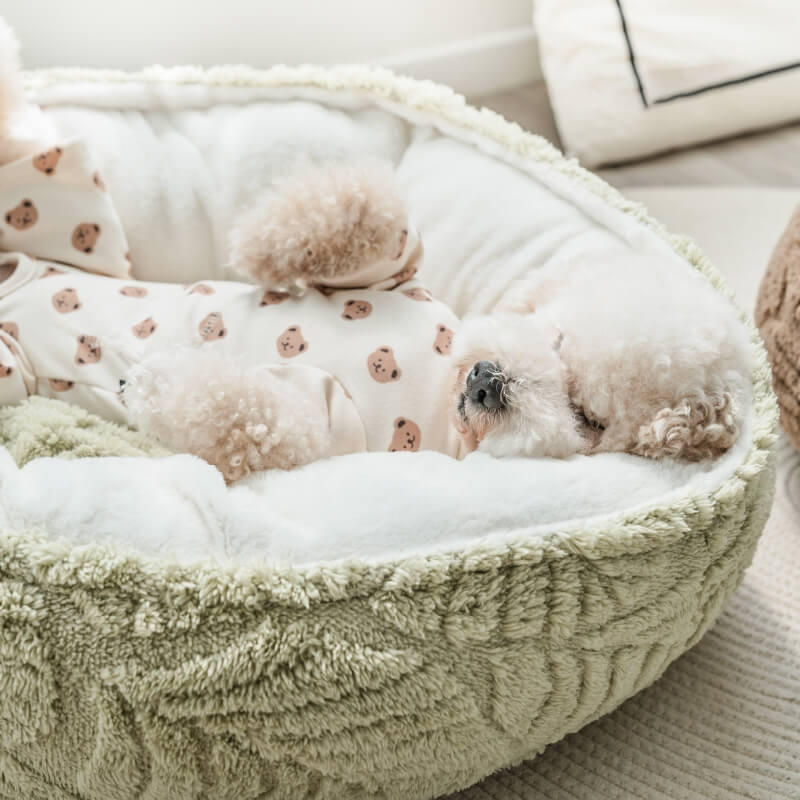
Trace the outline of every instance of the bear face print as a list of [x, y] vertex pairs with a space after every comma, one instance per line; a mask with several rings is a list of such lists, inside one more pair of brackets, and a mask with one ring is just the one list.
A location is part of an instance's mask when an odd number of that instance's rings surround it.
[[67, 313], [75, 311], [81, 308], [81, 303], [78, 297], [77, 292], [74, 288], [65, 288], [53, 295], [51, 302], [56, 311], [60, 313]]
[[300, 326], [290, 326], [279, 336], [276, 343], [278, 354], [285, 358], [291, 358], [308, 351], [309, 343], [304, 339]]
[[74, 386], [74, 382], [69, 380], [59, 379], [54, 379], [50, 378], [52, 379], [48, 379], [48, 383], [51, 389], [56, 392], [62, 392], [67, 391]]
[[39, 217], [37, 209], [30, 199], [23, 199], [17, 207], [6, 213], [5, 220], [10, 226], [19, 231], [27, 230], [35, 225]]
[[392, 438], [388, 449], [389, 452], [404, 451], [418, 451], [421, 444], [421, 432], [419, 426], [411, 420], [403, 417], [399, 417], [394, 422], [394, 429]]
[[282, 292], [271, 290], [264, 291], [264, 293], [260, 301], [259, 306], [262, 307], [272, 305], [276, 305], [284, 302], [290, 298], [290, 295], [286, 292]]
[[152, 317], [148, 317], [148, 318], [138, 323], [132, 327], [132, 331], [135, 337], [141, 339], [146, 339], [154, 333], [157, 327], [157, 324]]
[[0, 364], [0, 378], [9, 377], [13, 372], [13, 366], [4, 365]]
[[96, 171], [93, 175], [93, 181], [95, 185], [102, 191], [106, 191], [106, 185], [100, 173]]
[[137, 286], [125, 286], [120, 289], [119, 293], [126, 297], [137, 298], [142, 298], [148, 295], [148, 291], [145, 287]]
[[77, 337], [78, 345], [75, 357], [75, 362], [80, 365], [84, 365], [96, 363], [100, 361], [102, 352], [100, 342], [97, 337], [88, 335], [81, 335]]
[[401, 291], [405, 296], [413, 300], [429, 302], [432, 301], [432, 295], [428, 290], [420, 287], [409, 289]]
[[355, 299], [350, 299], [345, 302], [343, 312], [341, 315], [342, 318], [348, 320], [356, 320], [366, 318], [372, 313], [373, 307], [368, 301]]
[[433, 345], [433, 350], [440, 355], [449, 355], [451, 352], [453, 335], [453, 331], [442, 324], [436, 325], [436, 334]]
[[3, 331], [14, 339], [18, 341], [19, 339], [19, 329], [17, 324], [13, 322], [0, 322], [0, 331]]
[[226, 329], [220, 312], [211, 312], [199, 323], [199, 332], [204, 341], [211, 341], [223, 338], [228, 334]]
[[189, 289], [189, 294], [211, 295], [215, 293], [215, 290], [211, 287], [205, 284], [200, 283], [193, 286]]
[[394, 281], [394, 286], [397, 286], [408, 281], [416, 275], [417, 271], [417, 267], [413, 265], [408, 265], [400, 271], [391, 276]]
[[369, 355], [367, 359], [367, 367], [372, 378], [380, 383], [387, 383], [399, 380], [402, 374], [402, 372], [395, 359], [394, 353], [392, 348], [388, 346], [381, 346]]
[[48, 266], [45, 270], [41, 277], [44, 278], [62, 274], [66, 274], [64, 270], [61, 270], [52, 266]]
[[81, 223], [74, 229], [71, 241], [74, 248], [84, 253], [91, 254], [94, 250], [97, 241], [101, 233], [100, 226], [95, 223]]
[[47, 175], [53, 174], [62, 155], [63, 151], [61, 147], [56, 147], [33, 157], [33, 164], [36, 169]]

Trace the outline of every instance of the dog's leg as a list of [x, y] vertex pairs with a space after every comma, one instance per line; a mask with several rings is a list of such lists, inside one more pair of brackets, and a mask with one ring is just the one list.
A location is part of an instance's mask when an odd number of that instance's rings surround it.
[[404, 197], [395, 184], [390, 166], [383, 164], [333, 164], [299, 172], [277, 183], [274, 188], [258, 201], [231, 233], [231, 266], [270, 289], [291, 291], [314, 285], [333, 288], [361, 288], [389, 282], [376, 288], [390, 288], [410, 278], [416, 270], [416, 261], [421, 257], [421, 244], [409, 221]]
[[739, 433], [733, 399], [728, 391], [685, 399], [674, 407], [663, 409], [648, 423], [640, 427], [634, 445], [629, 452], [651, 458], [673, 457], [691, 461], [717, 457], [726, 451], [735, 443]]
[[[231, 356], [209, 344], [199, 348], [187, 347], [153, 354], [129, 371], [122, 383], [122, 399], [128, 410], [130, 423], [174, 452], [187, 452], [198, 456], [218, 468], [229, 483], [256, 471], [272, 468], [290, 469], [337, 452], [331, 436], [331, 388], [320, 384], [319, 375], [312, 375], [310, 380], [297, 380], [297, 370], [310, 370], [323, 374], [319, 369], [265, 365], [241, 366]], [[308, 388], [312, 382], [321, 390], [314, 392]]]

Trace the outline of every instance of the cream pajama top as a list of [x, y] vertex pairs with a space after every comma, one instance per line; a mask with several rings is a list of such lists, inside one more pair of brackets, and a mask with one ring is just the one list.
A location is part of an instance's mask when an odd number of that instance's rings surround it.
[[460, 458], [464, 446], [446, 416], [452, 379], [451, 340], [459, 322], [449, 308], [435, 299], [412, 278], [422, 248], [412, 231], [400, 257], [299, 296], [234, 281], [203, 281], [189, 286], [132, 280], [125, 238], [119, 218], [83, 144], [73, 143], [0, 167], [0, 249], [0, 404], [15, 404], [33, 394], [63, 399], [116, 422], [128, 421], [119, 391], [121, 379], [146, 353], [182, 345], [214, 346], [252, 363], [274, 365], [275, 374], [320, 397], [329, 416], [335, 452], [433, 449]]

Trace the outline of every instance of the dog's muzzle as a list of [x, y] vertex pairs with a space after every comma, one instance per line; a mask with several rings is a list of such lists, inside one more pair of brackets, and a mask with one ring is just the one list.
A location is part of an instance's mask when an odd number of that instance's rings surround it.
[[491, 411], [500, 410], [505, 406], [504, 391], [504, 383], [502, 372], [496, 364], [488, 361], [479, 361], [473, 367], [466, 379], [466, 395], [475, 404]]

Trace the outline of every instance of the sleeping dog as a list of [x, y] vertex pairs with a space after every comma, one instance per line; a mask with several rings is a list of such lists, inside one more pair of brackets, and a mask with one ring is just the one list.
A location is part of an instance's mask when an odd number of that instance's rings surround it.
[[[232, 233], [231, 260], [250, 282], [204, 282], [187, 287], [110, 277], [97, 261], [104, 243], [125, 238], [111, 220], [82, 219], [50, 254], [40, 218], [63, 165], [90, 162], [69, 157], [76, 145], [54, 142], [45, 124], [29, 131], [20, 120], [37, 116], [23, 103], [14, 61], [0, 62], [0, 154], [17, 177], [29, 167], [30, 189], [3, 209], [5, 247], [23, 229], [28, 243], [2, 256], [6, 279], [0, 286], [0, 351], [7, 374], [0, 382], [0, 400], [12, 403], [31, 393], [62, 397], [113, 419], [130, 421], [174, 450], [192, 452], [215, 464], [229, 481], [269, 467], [289, 468], [326, 456], [356, 451], [437, 449], [457, 458], [476, 448], [498, 456], [558, 457], [619, 450], [653, 458], [702, 459], [723, 453], [738, 437], [749, 384], [748, 341], [733, 309], [699, 277], [669, 261], [636, 255], [550, 264], [511, 289], [493, 314], [460, 320], [417, 281], [423, 248], [387, 166], [327, 164], [285, 179], [259, 200]], [[87, 210], [106, 189], [94, 171], [85, 165]]]

